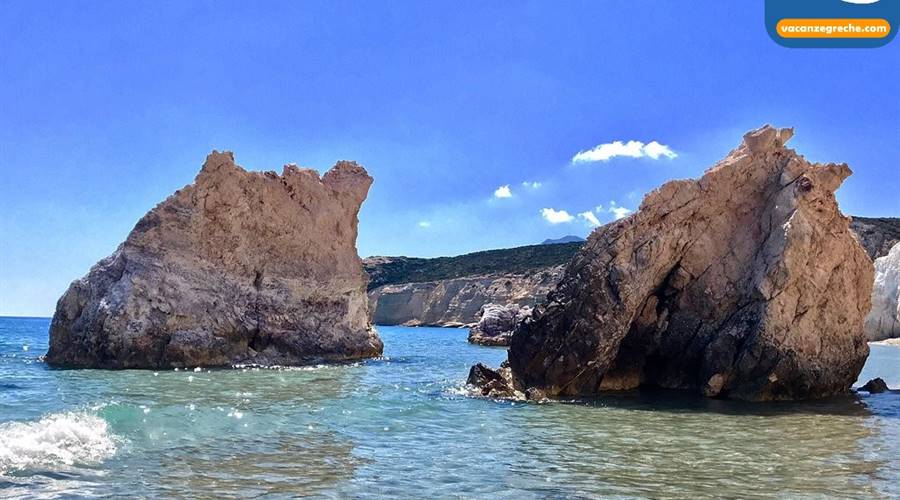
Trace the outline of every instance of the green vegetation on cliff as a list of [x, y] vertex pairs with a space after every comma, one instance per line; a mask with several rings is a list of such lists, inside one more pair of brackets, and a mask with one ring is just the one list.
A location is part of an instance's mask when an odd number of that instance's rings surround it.
[[542, 269], [565, 264], [580, 249], [584, 242], [573, 242], [560, 244], [534, 245], [505, 249], [483, 251], [452, 257], [424, 258], [398, 257], [372, 257], [364, 260], [364, 269], [370, 275], [369, 290], [388, 284], [416, 283], [470, 276], [483, 276], [501, 274], [522, 275]]
[[[490, 250], [450, 257], [425, 258], [405, 257], [371, 257], [364, 260], [364, 267], [370, 278], [368, 286], [369, 290], [388, 284], [418, 283], [472, 276], [509, 275], [524, 275], [539, 270], [564, 264], [580, 249], [584, 241], [566, 243], [533, 245], [504, 249]], [[900, 240], [900, 218], [879, 218], [853, 217], [851, 227], [872, 259], [885, 255], [893, 244]]]

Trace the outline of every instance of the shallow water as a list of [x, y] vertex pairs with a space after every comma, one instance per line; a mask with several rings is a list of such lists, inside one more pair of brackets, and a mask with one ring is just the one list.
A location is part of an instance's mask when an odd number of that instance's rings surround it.
[[[53, 370], [36, 359], [47, 350], [48, 319], [0, 318], [0, 496], [213, 496], [312, 495], [331, 497], [394, 496], [425, 498], [494, 496], [510, 498], [610, 496], [691, 498], [714, 497], [900, 497], [900, 395], [851, 397], [797, 404], [751, 404], [711, 400], [670, 392], [644, 392], [579, 403], [517, 404], [465, 397], [462, 388], [469, 366], [479, 360], [496, 366], [505, 356], [504, 349], [470, 346], [462, 329], [379, 327], [385, 346], [385, 359], [347, 365], [278, 370], [128, 371]], [[875, 345], [861, 379], [880, 376], [892, 386], [900, 386], [900, 348]]]

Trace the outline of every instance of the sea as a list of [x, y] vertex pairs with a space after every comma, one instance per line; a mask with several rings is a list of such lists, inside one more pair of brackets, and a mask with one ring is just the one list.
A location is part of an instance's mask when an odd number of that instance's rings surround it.
[[[349, 364], [272, 369], [253, 368], [121, 371], [52, 369], [40, 360], [48, 346], [49, 318], [0, 318], [0, 497], [7, 498], [257, 498], [543, 498], [900, 498], [900, 394], [858, 395], [798, 403], [748, 403], [708, 399], [676, 391], [639, 391], [584, 401], [522, 403], [473, 397], [464, 385], [469, 367], [477, 361], [497, 366], [506, 356], [505, 349], [468, 345], [464, 329], [377, 327], [385, 343], [384, 358]], [[879, 376], [895, 387], [900, 386], [900, 347], [875, 345], [859, 381]]]

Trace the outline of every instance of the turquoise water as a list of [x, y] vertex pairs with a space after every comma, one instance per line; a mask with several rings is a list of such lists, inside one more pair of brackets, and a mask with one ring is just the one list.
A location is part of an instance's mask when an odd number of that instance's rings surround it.
[[[465, 330], [425, 328], [379, 327], [385, 346], [385, 358], [349, 365], [277, 370], [129, 371], [53, 370], [37, 360], [47, 349], [48, 319], [0, 318], [0, 497], [106, 496], [191, 497], [239, 496], [414, 497], [578, 498], [603, 496], [692, 498], [715, 497], [809, 497], [886, 498], [900, 496], [900, 396], [892, 394], [794, 404], [749, 404], [710, 400], [677, 393], [644, 392], [579, 403], [517, 404], [467, 397], [463, 384], [470, 365], [479, 360], [496, 366], [505, 356], [505, 350], [467, 345]], [[875, 346], [862, 378], [880, 375], [893, 386], [900, 386], [900, 347]]]

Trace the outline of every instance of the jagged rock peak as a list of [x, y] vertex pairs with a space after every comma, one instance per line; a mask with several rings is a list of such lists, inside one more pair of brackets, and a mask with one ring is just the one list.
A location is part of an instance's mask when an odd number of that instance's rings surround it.
[[512, 390], [537, 397], [590, 396], [606, 390], [629, 389], [644, 385], [697, 391], [709, 396], [759, 400], [812, 398], [848, 392], [869, 354], [862, 323], [870, 304], [873, 270], [869, 258], [849, 229], [849, 219], [840, 213], [833, 193], [851, 172], [846, 164], [812, 164], [784, 145], [794, 131], [766, 126], [746, 134], [741, 144], [697, 180], [672, 180], [646, 196], [636, 214], [595, 230], [581, 250], [569, 263], [561, 282], [513, 334], [509, 356]]
[[229, 365], [237, 363], [287, 364], [354, 359], [379, 355], [383, 346], [368, 321], [365, 274], [356, 251], [358, 212], [373, 179], [354, 162], [339, 162], [321, 178], [314, 170], [287, 165], [280, 176], [274, 172], [249, 172], [235, 164], [233, 153], [212, 151], [192, 184], [178, 190], [145, 215], [114, 254], [96, 264], [85, 277], [74, 282], [58, 303], [51, 327], [51, 344], [47, 359], [53, 365], [108, 368]]

